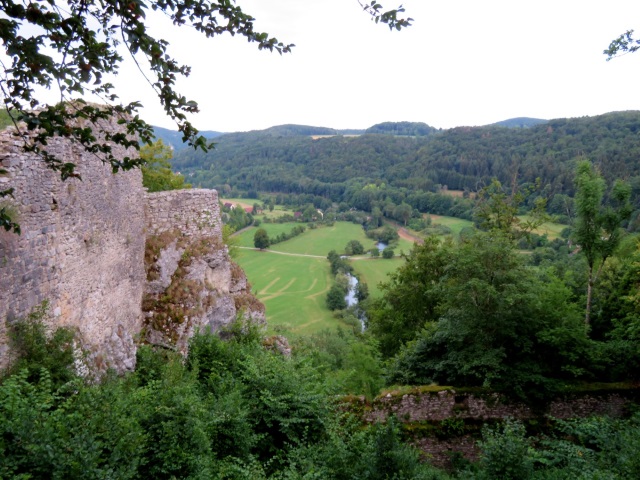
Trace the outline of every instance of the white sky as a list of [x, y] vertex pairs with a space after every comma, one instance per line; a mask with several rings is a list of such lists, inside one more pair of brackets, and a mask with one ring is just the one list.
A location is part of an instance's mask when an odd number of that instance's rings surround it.
[[[156, 16], [147, 18], [155, 33], [171, 42], [170, 54], [192, 67], [192, 76], [179, 82], [179, 91], [200, 104], [201, 113], [191, 119], [200, 130], [245, 131], [289, 123], [337, 128], [365, 128], [384, 121], [420, 121], [442, 129], [462, 125], [481, 125], [519, 116], [546, 118], [589, 116], [617, 110], [640, 110], [640, 52], [607, 62], [602, 52], [622, 32], [635, 27], [640, 37], [640, 0], [406, 0], [402, 2], [415, 24], [399, 32], [372, 22], [355, 0], [236, 0], [245, 12], [256, 18], [256, 30], [268, 32], [283, 42], [297, 44], [292, 53], [283, 55], [259, 50], [241, 37], [226, 36], [206, 39], [193, 30], [175, 27]], [[139, 72], [124, 68], [116, 84], [123, 101], [140, 100], [145, 107], [141, 115], [151, 124], [175, 129]], [[401, 0], [379, 0], [387, 9], [399, 6]]]

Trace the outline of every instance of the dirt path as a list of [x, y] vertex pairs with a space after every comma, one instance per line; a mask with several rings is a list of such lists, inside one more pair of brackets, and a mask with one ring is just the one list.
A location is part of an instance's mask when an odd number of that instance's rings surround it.
[[389, 220], [385, 220], [386, 223], [397, 229], [398, 235], [402, 238], [409, 241], [422, 245], [424, 242], [424, 240], [420, 238], [409, 233], [406, 228], [401, 226], [397, 223]]
[[[268, 249], [270, 250], [262, 250], [263, 252], [283, 255], [294, 256], [304, 257], [319, 258], [326, 259], [326, 256], [315, 255], [305, 254], [299, 254], [293, 253], [283, 252], [272, 250]], [[244, 249], [258, 251], [259, 251], [259, 249], [251, 247], [243, 247], [241, 246], [237, 248]]]

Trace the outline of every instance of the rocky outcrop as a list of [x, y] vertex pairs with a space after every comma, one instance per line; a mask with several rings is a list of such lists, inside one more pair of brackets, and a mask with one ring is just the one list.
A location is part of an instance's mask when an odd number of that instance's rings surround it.
[[174, 229], [147, 239], [146, 256], [147, 283], [143, 303], [143, 310], [145, 315], [144, 338], [148, 343], [178, 350], [183, 354], [187, 352], [189, 339], [196, 330], [218, 331], [241, 316], [258, 324], [265, 324], [264, 307], [250, 292], [250, 286], [243, 271], [231, 261], [226, 248], [217, 237], [199, 235], [187, 236], [179, 230]]
[[[122, 373], [135, 367], [136, 342], [147, 341], [186, 351], [188, 339], [196, 329], [205, 327], [216, 330], [234, 320], [239, 312], [259, 323], [264, 323], [264, 307], [252, 296], [244, 273], [230, 259], [221, 239], [221, 224], [217, 191], [198, 189], [149, 194], [143, 189], [140, 170], [112, 174], [110, 167], [82, 148], [60, 138], [50, 139], [48, 150], [59, 158], [76, 164], [82, 179], [60, 180], [59, 174], [47, 168], [39, 157], [23, 152], [21, 140], [13, 128], [0, 132], [0, 166], [9, 173], [0, 176], [0, 190], [14, 188], [13, 198], [3, 199], [17, 214], [23, 234], [0, 231], [0, 369], [11, 360], [7, 342], [7, 329], [9, 324], [46, 300], [50, 305], [47, 323], [52, 328], [64, 326], [75, 330], [77, 344], [83, 351], [83, 362], [98, 375], [110, 368]], [[136, 155], [113, 145], [116, 155]], [[100, 128], [115, 129], [120, 126], [108, 124]]]

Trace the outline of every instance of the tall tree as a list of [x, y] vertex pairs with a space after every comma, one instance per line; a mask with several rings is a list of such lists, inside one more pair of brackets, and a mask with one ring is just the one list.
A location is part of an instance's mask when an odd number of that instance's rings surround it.
[[606, 261], [613, 253], [620, 242], [622, 232], [621, 223], [629, 218], [632, 211], [629, 201], [631, 191], [629, 185], [623, 182], [616, 181], [611, 192], [609, 205], [602, 205], [606, 186], [604, 180], [588, 159], [578, 162], [575, 179], [576, 191], [575, 199], [576, 219], [572, 235], [586, 259], [588, 268], [587, 298], [585, 312], [585, 326], [589, 329], [593, 292], [593, 288]]

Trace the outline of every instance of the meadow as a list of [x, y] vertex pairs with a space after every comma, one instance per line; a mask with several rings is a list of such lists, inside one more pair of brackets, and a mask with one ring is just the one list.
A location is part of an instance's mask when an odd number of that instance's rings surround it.
[[432, 224], [440, 224], [448, 227], [452, 230], [452, 235], [457, 238], [460, 232], [464, 228], [473, 226], [473, 222], [463, 219], [455, 217], [435, 215], [430, 215], [432, 220]]
[[354, 261], [351, 263], [355, 271], [363, 282], [367, 283], [370, 296], [376, 298], [381, 296], [381, 292], [379, 288], [379, 283], [388, 281], [388, 274], [394, 271], [402, 265], [405, 260], [399, 256], [392, 259], [365, 259]]
[[[249, 228], [238, 235], [241, 248], [237, 261], [246, 273], [254, 293], [265, 304], [268, 323], [271, 331], [286, 331], [293, 335], [304, 335], [345, 324], [335, 318], [325, 304], [326, 294], [333, 281], [326, 256], [331, 249], [342, 253], [349, 240], [358, 240], [368, 249], [373, 248], [376, 242], [366, 237], [361, 226], [347, 222], [337, 222], [333, 225], [307, 229], [302, 235], [278, 244], [262, 252], [251, 249], [256, 227]], [[355, 270], [369, 286], [372, 295], [379, 295], [377, 284], [386, 279], [387, 273], [396, 269], [403, 260], [399, 257], [392, 259], [373, 259], [363, 256], [352, 261]], [[279, 224], [261, 224], [270, 236], [289, 231], [298, 224], [294, 223]], [[410, 250], [412, 243], [402, 238], [396, 248], [396, 253]]]
[[271, 252], [241, 249], [236, 261], [244, 270], [252, 286], [253, 293], [265, 304], [268, 323], [270, 332], [285, 330], [294, 335], [311, 334], [320, 330], [337, 326], [342, 323], [333, 317], [324, 300], [332, 281], [328, 261], [324, 258], [283, 255]]
[[[273, 245], [271, 250], [304, 255], [314, 255], [326, 257], [330, 250], [334, 250], [339, 253], [343, 253], [348, 241], [357, 240], [361, 242], [367, 251], [375, 246], [374, 241], [366, 237], [365, 233], [361, 226], [350, 222], [336, 222], [331, 226], [320, 226], [314, 229], [309, 228], [301, 235], [290, 240]], [[295, 222], [279, 224], [263, 223], [258, 227], [265, 229], [271, 238], [283, 232], [289, 232], [297, 225], [307, 225]], [[244, 231], [238, 235], [240, 246], [253, 247], [253, 238], [257, 227], [253, 227]]]

